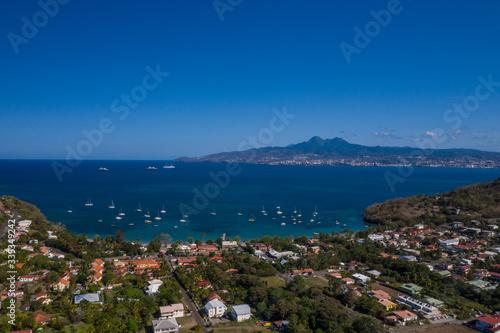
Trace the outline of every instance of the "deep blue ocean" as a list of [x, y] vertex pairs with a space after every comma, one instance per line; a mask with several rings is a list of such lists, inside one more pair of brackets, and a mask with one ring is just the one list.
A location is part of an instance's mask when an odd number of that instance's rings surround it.
[[[182, 215], [179, 209], [180, 203], [193, 208], [193, 199], [197, 190], [203, 193], [206, 185], [213, 182], [209, 172], [217, 173], [226, 170], [227, 164], [195, 163], [175, 163], [175, 169], [166, 169], [161, 167], [172, 163], [161, 161], [84, 161], [70, 173], [65, 173], [60, 183], [52, 167], [52, 160], [0, 160], [0, 194], [14, 196], [38, 206], [51, 222], [61, 222], [74, 233], [89, 235], [114, 235], [116, 229], [124, 230], [126, 239], [149, 241], [155, 234], [168, 233], [175, 239], [185, 240], [190, 236], [200, 240], [202, 232], [206, 234], [205, 239], [215, 239], [224, 233], [231, 238], [238, 235], [243, 239], [269, 235], [289, 236], [312, 235], [316, 232], [332, 232], [346, 229], [357, 230], [366, 228], [362, 216], [364, 209], [371, 204], [392, 198], [409, 196], [417, 194], [432, 194], [475, 183], [494, 180], [500, 177], [499, 169], [415, 168], [413, 174], [396, 184], [393, 192], [386, 180], [385, 173], [390, 172], [398, 176], [398, 167], [324, 167], [241, 165], [241, 173], [231, 177], [228, 185], [211, 198], [204, 209], [190, 215], [186, 223], [180, 222]], [[152, 224], [146, 224], [144, 215], [149, 208]], [[121, 210], [124, 214], [121, 220], [115, 220]], [[106, 172], [96, 171], [101, 166], [110, 170]], [[89, 198], [94, 206], [84, 206]], [[155, 166], [158, 170], [147, 170], [147, 166]], [[139, 205], [144, 209], [141, 213], [136, 211]], [[264, 205], [268, 216], [261, 213]], [[109, 209], [112, 200], [116, 208]], [[315, 206], [318, 214], [313, 217]], [[282, 214], [276, 214], [280, 206]], [[248, 221], [254, 215], [255, 222]], [[103, 223], [97, 222], [102, 215]], [[162, 220], [154, 219], [158, 214]], [[164, 208], [166, 213], [158, 213]], [[71, 206], [72, 213], [67, 213]]]

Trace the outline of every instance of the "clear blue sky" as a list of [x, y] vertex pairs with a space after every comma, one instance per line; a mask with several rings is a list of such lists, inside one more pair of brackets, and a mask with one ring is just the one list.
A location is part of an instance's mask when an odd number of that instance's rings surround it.
[[[278, 0], [265, 2], [245, 0], [224, 13], [222, 21], [211, 1], [72, 1], [60, 6], [58, 13], [44, 22], [37, 1], [8, 1], [1, 10], [0, 77], [0, 158], [65, 158], [67, 146], [75, 148], [85, 138], [81, 130], [97, 128], [101, 119], [110, 118], [114, 127], [86, 158], [93, 159], [166, 159], [236, 150], [243, 140], [269, 126], [275, 107], [297, 116], [268, 145], [279, 146], [304, 141], [315, 135], [325, 138], [342, 137], [350, 142], [368, 145], [415, 146], [422, 140], [433, 139], [437, 128], [445, 132], [445, 139], [435, 141], [437, 148], [474, 148], [500, 152], [500, 86], [480, 103], [475, 111], [465, 114], [452, 113], [453, 121], [443, 120], [446, 110], [474, 95], [480, 75], [500, 83], [500, 26], [498, 22], [500, 3], [496, 1], [401, 0], [398, 13], [391, 14], [391, 21], [347, 62], [339, 45], [343, 42], [354, 46], [355, 26], [364, 30], [367, 23], [374, 20], [370, 12], [386, 9], [391, 1], [308, 1]], [[147, 67], [156, 68], [157, 63], [168, 76], [122, 120], [112, 110], [112, 102], [142, 83]], [[28, 38], [14, 50], [11, 32], [23, 38], [23, 16], [31, 23], [34, 17], [41, 21], [38, 33]]]

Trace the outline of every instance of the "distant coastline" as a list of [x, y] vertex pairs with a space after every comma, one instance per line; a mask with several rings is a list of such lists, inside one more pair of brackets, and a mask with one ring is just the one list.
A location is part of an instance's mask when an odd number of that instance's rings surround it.
[[468, 168], [495, 169], [500, 168], [500, 153], [483, 151], [471, 149], [423, 149], [408, 147], [397, 147], [365, 146], [349, 143], [341, 138], [325, 139], [314, 137], [308, 141], [283, 147], [267, 147], [257, 148], [241, 151], [226, 152], [191, 158], [187, 157], [181, 157], [173, 160], [177, 162], [218, 162], [275, 165], [327, 166], [372, 166], [395, 167], [445, 167]]

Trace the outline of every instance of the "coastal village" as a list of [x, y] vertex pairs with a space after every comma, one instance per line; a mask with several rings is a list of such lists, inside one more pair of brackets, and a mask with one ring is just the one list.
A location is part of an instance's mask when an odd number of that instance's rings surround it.
[[[394, 229], [386, 226], [375, 226], [367, 230], [284, 238], [265, 236], [254, 240], [224, 237], [215, 240], [203, 239], [171, 242], [163, 235], [146, 244], [125, 240], [119, 231], [113, 236], [88, 238], [84, 235], [75, 235], [34, 215], [35, 208], [10, 197], [2, 197], [2, 221], [17, 219], [15, 234], [17, 279], [13, 284], [7, 280], [8, 262], [7, 237], [3, 237], [1, 275], [2, 287], [0, 332], [155, 332], [254, 332], [271, 330], [289, 332], [371, 332], [398, 331], [410, 326], [417, 328], [453, 326], [455, 331], [500, 332], [500, 219], [477, 216], [457, 219], [463, 212], [453, 208], [448, 211], [448, 223], [433, 227], [423, 223]], [[9, 304], [15, 304], [15, 325], [8, 324]]]

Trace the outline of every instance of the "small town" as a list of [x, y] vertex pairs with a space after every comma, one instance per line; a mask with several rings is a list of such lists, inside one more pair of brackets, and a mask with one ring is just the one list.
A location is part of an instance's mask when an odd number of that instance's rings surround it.
[[[59, 224], [55, 225], [43, 219], [34, 207], [11, 197], [2, 197], [2, 221], [17, 219], [15, 234], [17, 279], [14, 290], [8, 279], [8, 249], [3, 245], [0, 273], [3, 286], [0, 329], [4, 332], [35, 332], [39, 330], [54, 332], [256, 332], [268, 330], [290, 332], [366, 332], [403, 331], [409, 327], [453, 327], [454, 331], [500, 332], [500, 221], [496, 218], [464, 219], [459, 209], [447, 210], [449, 223], [433, 227], [422, 223], [394, 229], [384, 226], [376, 226], [359, 232], [321, 233], [311, 237], [264, 237], [250, 240], [223, 236], [211, 241], [200, 233], [200, 239], [188, 238], [186, 242], [172, 240], [168, 234], [161, 234], [148, 243], [132, 240], [128, 243], [118, 229], [114, 236], [88, 238], [84, 235], [74, 235]], [[9, 304], [15, 304], [15, 330], [8, 324]]]

